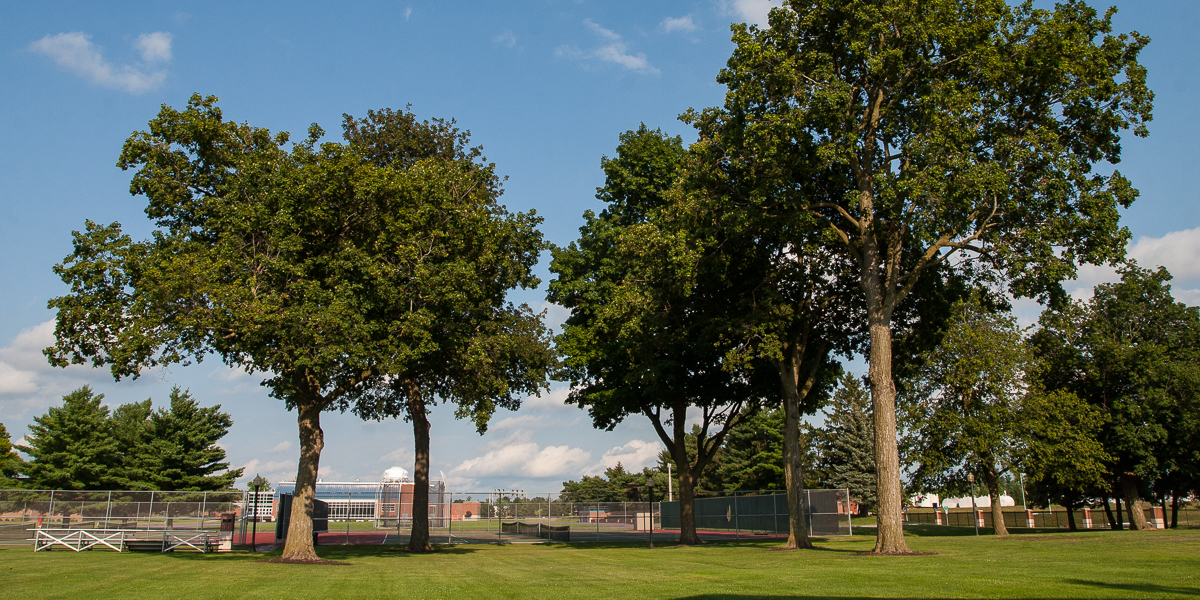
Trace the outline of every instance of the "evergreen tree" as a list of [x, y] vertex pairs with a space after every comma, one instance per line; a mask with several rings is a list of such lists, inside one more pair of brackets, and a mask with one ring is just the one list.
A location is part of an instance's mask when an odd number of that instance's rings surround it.
[[857, 502], [860, 515], [866, 515], [868, 511], [873, 511], [877, 503], [874, 440], [874, 430], [867, 392], [858, 378], [845, 374], [842, 379], [830, 406], [825, 412], [826, 419], [825, 426], [817, 432], [820, 455], [817, 466], [824, 473], [824, 487], [848, 490], [852, 501]]
[[152, 489], [165, 490], [209, 491], [231, 489], [235, 480], [241, 476], [243, 469], [229, 469], [225, 450], [216, 444], [227, 432], [232, 423], [230, 415], [220, 411], [220, 405], [207, 408], [200, 407], [189, 391], [174, 387], [170, 394], [170, 406], [150, 413], [145, 422], [145, 443], [140, 446], [134, 461], [137, 473]]
[[18, 487], [20, 482], [15, 479], [25, 471], [25, 464], [19, 454], [13, 449], [10, 436], [4, 425], [0, 422], [0, 487], [9, 488]]
[[[735, 490], [785, 490], [783, 447], [784, 410], [780, 407], [766, 410], [745, 410], [738, 424], [730, 430], [725, 443], [715, 457], [708, 477], [701, 478], [712, 489]], [[811, 474], [810, 461], [804, 461], [804, 474]], [[801, 448], [809, 448], [808, 444], [802, 440]], [[807, 480], [804, 487], [812, 487]]]
[[110, 417], [111, 432], [122, 450], [120, 465], [121, 476], [127, 483], [127, 489], [149, 490], [156, 489], [146, 468], [144, 457], [148, 451], [149, 437], [147, 423], [153, 411], [151, 398], [143, 401], [124, 404], [114, 409]]
[[265, 492], [272, 491], [273, 488], [269, 480], [257, 474], [256, 477], [247, 483], [247, 490], [250, 491], [257, 489], [258, 492]]
[[121, 489], [129, 486], [121, 471], [122, 459], [119, 441], [113, 434], [108, 408], [101, 404], [103, 394], [95, 394], [88, 385], [64, 395], [62, 407], [51, 407], [46, 414], [34, 418], [26, 444], [17, 448], [32, 458], [24, 467], [31, 486], [38, 489]]

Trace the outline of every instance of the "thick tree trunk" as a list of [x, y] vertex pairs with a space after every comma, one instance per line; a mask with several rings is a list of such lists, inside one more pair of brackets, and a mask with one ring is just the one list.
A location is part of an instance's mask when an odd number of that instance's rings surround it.
[[[679, 545], [698, 545], [702, 543], [698, 536], [696, 527], [695, 504], [695, 489], [696, 479], [690, 468], [684, 467], [679, 470], [679, 487], [678, 494], [680, 510], [680, 532]], [[679, 459], [673, 456], [676, 464], [680, 464]]]
[[1122, 502], [1120, 494], [1114, 494], [1114, 501], [1116, 514], [1115, 529], [1120, 530], [1124, 530], [1124, 519], [1122, 511]]
[[864, 268], [863, 285], [867, 298], [870, 343], [868, 376], [871, 388], [875, 441], [878, 507], [877, 520], [877, 541], [873, 552], [883, 554], [911, 553], [904, 539], [902, 517], [903, 503], [896, 432], [895, 388], [892, 376], [892, 351], [891, 312], [885, 308], [883, 284], [881, 280], [879, 248], [870, 242], [866, 249], [867, 259]]
[[1103, 498], [1104, 508], [1107, 520], [1111, 529], [1115, 530], [1120, 528], [1118, 527], [1119, 521], [1114, 516], [1113, 510], [1110, 505], [1110, 500], [1107, 496]]
[[808, 389], [802, 390], [799, 384], [800, 370], [800, 357], [802, 353], [793, 348], [788, 359], [781, 362], [779, 368], [785, 416], [783, 450], [785, 481], [788, 505], [788, 538], [784, 548], [791, 549], [812, 548], [808, 526], [803, 477], [803, 454], [799, 442], [801, 394]]
[[1119, 476], [1120, 481], [1126, 502], [1126, 506], [1130, 519], [1130, 527], [1134, 530], [1148, 530], [1153, 528], [1146, 519], [1144, 510], [1138, 489], [1138, 479], [1134, 474], [1126, 473]]
[[312, 517], [315, 493], [315, 485], [319, 469], [320, 455], [323, 449], [323, 432], [320, 424], [321, 404], [309, 401], [300, 403], [297, 408], [300, 448], [299, 462], [287, 536], [281, 559], [300, 561], [315, 561], [319, 560], [314, 548]]
[[413, 426], [415, 445], [414, 482], [412, 502], [412, 523], [408, 550], [415, 552], [427, 552], [432, 550], [429, 535], [429, 469], [430, 427], [425, 404], [416, 385], [411, 383], [408, 387], [408, 412]]
[[999, 476], [992, 467], [984, 467], [984, 475], [989, 493], [994, 534], [998, 536], [1007, 536], [1009, 533], [1005, 524], [1000, 499]]
[[1176, 529], [1180, 528], [1180, 491], [1176, 490], [1171, 490], [1171, 529]]
[[[680, 531], [679, 545], [698, 545], [702, 543], [696, 531], [695, 506], [695, 487], [705, 465], [700, 465], [699, 456], [695, 457], [695, 466], [688, 455], [686, 443], [686, 404], [678, 401], [672, 409], [672, 439], [669, 447], [679, 473]], [[697, 446], [698, 456], [701, 449]]]

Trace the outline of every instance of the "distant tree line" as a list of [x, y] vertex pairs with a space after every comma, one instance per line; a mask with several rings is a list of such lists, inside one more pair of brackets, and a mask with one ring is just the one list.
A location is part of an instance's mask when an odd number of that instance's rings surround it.
[[[61, 406], [53, 406], [43, 415], [35, 417], [23, 444], [11, 447], [7, 431], [0, 425], [0, 471], [3, 486], [37, 489], [102, 490], [215, 491], [232, 489], [235, 480], [241, 476], [243, 469], [231, 469], [224, 450], [218, 444], [232, 426], [232, 419], [217, 406], [202, 408], [188, 391], [176, 387], [171, 390], [168, 406], [154, 410], [150, 399], [122, 405], [111, 411], [102, 402], [105, 397], [84, 386], [64, 396]], [[23, 459], [9, 447], [28, 456], [28, 460]]]

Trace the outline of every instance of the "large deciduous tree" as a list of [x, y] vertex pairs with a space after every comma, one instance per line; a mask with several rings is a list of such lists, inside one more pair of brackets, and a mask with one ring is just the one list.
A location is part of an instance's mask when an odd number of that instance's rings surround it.
[[1123, 498], [1130, 512], [1130, 523], [1138, 529], [1148, 529], [1141, 502], [1151, 483], [1194, 468], [1200, 398], [1200, 309], [1175, 302], [1170, 291], [1170, 274], [1164, 269], [1146, 270], [1131, 261], [1120, 268], [1121, 282], [1096, 286], [1092, 299], [1071, 302], [1057, 309], [1044, 312], [1032, 340], [1048, 366], [1040, 372], [1041, 383], [1048, 390], [1074, 394], [1106, 415], [1097, 437], [1110, 458], [1106, 465], [1115, 478], [1112, 495]]
[[[722, 335], [729, 324], [725, 291], [729, 283], [719, 271], [707, 271], [689, 235], [658, 224], [674, 187], [686, 152], [681, 140], [644, 127], [621, 135], [616, 157], [601, 160], [607, 179], [596, 195], [608, 205], [598, 216], [588, 210], [579, 241], [554, 251], [549, 299], [573, 311], [556, 342], [564, 357], [564, 376], [574, 384], [569, 400], [588, 410], [596, 427], [610, 429], [630, 415], [646, 415], [678, 468], [681, 521], [680, 544], [697, 544], [693, 498], [696, 483], [747, 405], [758, 401], [764, 392], [761, 381], [724, 368], [724, 356], [731, 347]], [[688, 410], [699, 413], [693, 453], [688, 450]]]
[[411, 323], [401, 335], [414, 355], [372, 380], [379, 382], [353, 410], [365, 418], [400, 416], [412, 423], [415, 443], [413, 518], [409, 550], [429, 551], [430, 424], [427, 413], [439, 402], [455, 404], [455, 417], [470, 419], [482, 435], [497, 408], [518, 409], [522, 398], [543, 388], [555, 363], [549, 331], [527, 305], [516, 306], [505, 299], [510, 289], [535, 288], [541, 281], [531, 273], [545, 244], [536, 227], [541, 219], [531, 214], [510, 215], [498, 202], [502, 189], [493, 164], [483, 162], [480, 148], [468, 148], [469, 132], [459, 131], [452, 121], [419, 122], [411, 113], [384, 109], [357, 120], [347, 115], [343, 123], [346, 142], [375, 168], [411, 176], [408, 202], [398, 207], [405, 213], [394, 225], [406, 229], [397, 236], [415, 251], [414, 264], [401, 283], [386, 291], [396, 306], [394, 315]]
[[770, 12], [768, 29], [734, 25], [735, 50], [717, 81], [728, 86], [724, 107], [685, 115], [728, 160], [750, 161], [775, 182], [750, 208], [772, 214], [805, 213], [830, 247], [855, 265], [870, 340], [869, 375], [875, 425], [879, 502], [878, 553], [907, 553], [902, 533], [902, 494], [896, 436], [893, 366], [893, 318], [897, 307], [934, 268], [945, 265], [1005, 276], [1016, 295], [1061, 298], [1060, 281], [1073, 275], [1077, 264], [1119, 261], [1129, 233], [1118, 225], [1117, 206], [1128, 206], [1138, 194], [1124, 176], [1093, 173], [1095, 164], [1119, 162], [1124, 129], [1145, 136], [1153, 99], [1137, 55], [1149, 40], [1140, 34], [1112, 35], [1112, 10], [1101, 17], [1081, 0], [1068, 0], [1049, 10], [1034, 9], [1030, 1], [1014, 8], [1001, 0], [885, 0], [847, 3], [842, 0], [792, 0]]
[[[57, 310], [56, 345], [45, 351], [53, 364], [85, 363], [110, 367], [114, 378], [137, 377], [145, 368], [217, 355], [228, 365], [268, 375], [262, 384], [297, 413], [300, 453], [291, 521], [283, 556], [291, 560], [316, 560], [311, 534], [314, 488], [324, 441], [320, 420], [322, 411], [355, 409], [373, 416], [381, 398], [399, 386], [411, 400], [420, 388], [407, 374], [418, 366], [448, 356], [443, 328], [460, 327], [467, 314], [442, 324], [449, 311], [468, 308], [481, 279], [526, 283], [541, 244], [534, 215], [511, 215], [494, 201], [498, 191], [492, 165], [476, 163], [477, 153], [467, 152], [467, 161], [454, 158], [461, 147], [443, 142], [466, 139], [445, 122], [411, 122], [423, 135], [397, 140], [361, 141], [347, 118], [346, 143], [317, 143], [325, 133], [313, 124], [305, 141], [288, 146], [289, 135], [226, 120], [213, 97], [193, 96], [182, 112], [165, 106], [147, 128], [127, 139], [118, 166], [135, 170], [130, 192], [147, 197], [146, 212], [156, 227], [152, 238], [135, 242], [115, 223], [104, 227], [90, 222], [74, 236], [75, 251], [56, 269], [72, 292], [49, 303]], [[466, 342], [476, 364], [496, 360], [506, 349]], [[446, 262], [445, 255], [469, 247], [476, 253], [462, 263]], [[522, 245], [515, 250], [504, 245], [516, 237]], [[425, 419], [423, 410], [413, 410], [412, 419]]]

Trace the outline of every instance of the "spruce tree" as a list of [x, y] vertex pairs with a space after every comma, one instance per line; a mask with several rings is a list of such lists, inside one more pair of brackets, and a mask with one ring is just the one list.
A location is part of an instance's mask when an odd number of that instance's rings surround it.
[[243, 469], [229, 469], [225, 450], [216, 444], [227, 432], [232, 423], [230, 415], [220, 411], [220, 405], [207, 408], [200, 407], [189, 391], [174, 387], [170, 394], [170, 407], [150, 412], [145, 422], [145, 435], [134, 459], [135, 471], [152, 489], [165, 490], [209, 491], [231, 489], [235, 480], [241, 476]]
[[62, 407], [51, 407], [46, 414], [34, 418], [26, 444], [17, 447], [31, 458], [25, 468], [31, 486], [38, 489], [71, 489], [76, 490], [121, 489], [128, 486], [121, 473], [121, 451], [119, 443], [113, 433], [108, 408], [102, 405], [103, 394], [95, 394], [88, 385], [64, 395]]
[[848, 490], [852, 501], [857, 503], [860, 516], [875, 508], [877, 502], [874, 442], [874, 431], [867, 393], [859, 379], [846, 373], [842, 379], [829, 407], [826, 411], [826, 424], [818, 433], [821, 454], [819, 467], [825, 474], [825, 487]]

